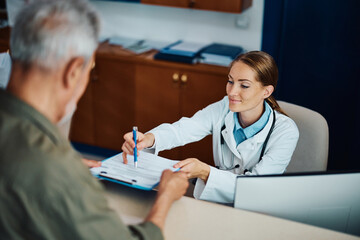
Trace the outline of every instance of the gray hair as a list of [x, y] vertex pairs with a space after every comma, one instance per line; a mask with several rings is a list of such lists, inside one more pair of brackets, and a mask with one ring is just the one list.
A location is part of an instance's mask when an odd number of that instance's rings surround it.
[[11, 32], [10, 44], [12, 59], [16, 62], [28, 67], [35, 64], [47, 70], [55, 70], [61, 62], [65, 62], [74, 57], [83, 57], [87, 63], [98, 46], [99, 24], [99, 19], [97, 13], [89, 3], [85, 0], [54, 0], [52, 1], [38, 1], [27, 6], [17, 15], [14, 27]]

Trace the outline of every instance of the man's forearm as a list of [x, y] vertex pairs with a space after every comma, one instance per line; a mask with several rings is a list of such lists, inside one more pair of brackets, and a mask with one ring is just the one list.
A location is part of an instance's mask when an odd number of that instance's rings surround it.
[[163, 231], [166, 218], [170, 208], [174, 201], [181, 198], [184, 194], [188, 186], [188, 181], [186, 175], [186, 173], [182, 172], [173, 173], [171, 170], [168, 169], [163, 171], [159, 186], [159, 190], [154, 204], [146, 220], [151, 222], [156, 225]]
[[167, 196], [162, 194], [163, 195], [158, 195], [152, 208], [145, 221], [150, 221], [154, 223], [156, 225], [163, 231], [164, 226], [167, 214], [173, 202], [171, 198]]

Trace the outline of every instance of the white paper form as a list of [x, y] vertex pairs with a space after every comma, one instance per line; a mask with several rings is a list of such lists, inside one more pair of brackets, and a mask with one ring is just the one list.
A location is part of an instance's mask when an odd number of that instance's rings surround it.
[[90, 170], [92, 174], [101, 179], [114, 180], [119, 183], [141, 189], [147, 190], [151, 190], [159, 183], [162, 172], [166, 169], [169, 169], [173, 171], [177, 171], [178, 169], [172, 167], [179, 161], [170, 160], [156, 155], [141, 151], [138, 157], [138, 166], [136, 169], [134, 166], [134, 157], [131, 155], [127, 155], [128, 164], [124, 164], [123, 161], [122, 153], [116, 155], [107, 159], [103, 160], [101, 167], [91, 168]]
[[199, 51], [207, 45], [209, 45], [204, 43], [188, 42], [180, 42], [180, 43], [171, 47], [171, 50], [183, 51], [196, 53], [197, 52]]

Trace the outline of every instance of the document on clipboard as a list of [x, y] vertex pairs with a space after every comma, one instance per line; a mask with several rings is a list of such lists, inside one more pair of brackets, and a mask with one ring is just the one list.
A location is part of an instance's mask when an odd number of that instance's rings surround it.
[[112, 157], [106, 159], [102, 161], [102, 166], [100, 167], [91, 168], [90, 170], [93, 175], [98, 178], [114, 182], [135, 188], [146, 190], [151, 190], [157, 186], [160, 180], [161, 174], [165, 169], [169, 169], [175, 172], [180, 170], [172, 167], [179, 161], [171, 160], [167, 159], [153, 154], [141, 151], [138, 157], [138, 166], [136, 169], [134, 166], [134, 157], [131, 155], [127, 155], [128, 164], [124, 164], [123, 161], [122, 153], [116, 155]]

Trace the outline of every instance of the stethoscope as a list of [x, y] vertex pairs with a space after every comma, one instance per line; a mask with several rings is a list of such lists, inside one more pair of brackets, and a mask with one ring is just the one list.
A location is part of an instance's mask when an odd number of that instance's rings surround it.
[[[230, 166], [228, 166], [225, 164], [224, 157], [224, 146], [225, 142], [223, 137], [222, 132], [225, 128], [225, 124], [224, 124], [221, 129], [220, 133], [221, 137], [221, 145], [222, 159], [221, 159], [223, 167], [216, 166], [216, 168], [223, 170], [232, 170], [240, 167], [239, 163], [235, 165], [234, 158], [234, 154], [231, 154], [231, 162]], [[275, 110], [273, 110], [273, 121], [270, 129], [264, 142], [260, 156], [258, 162], [260, 162], [263, 156], [269, 139], [271, 134], [272, 134], [274, 126], [276, 121]], [[244, 173], [245, 173], [250, 170], [246, 169], [245, 168]]]

